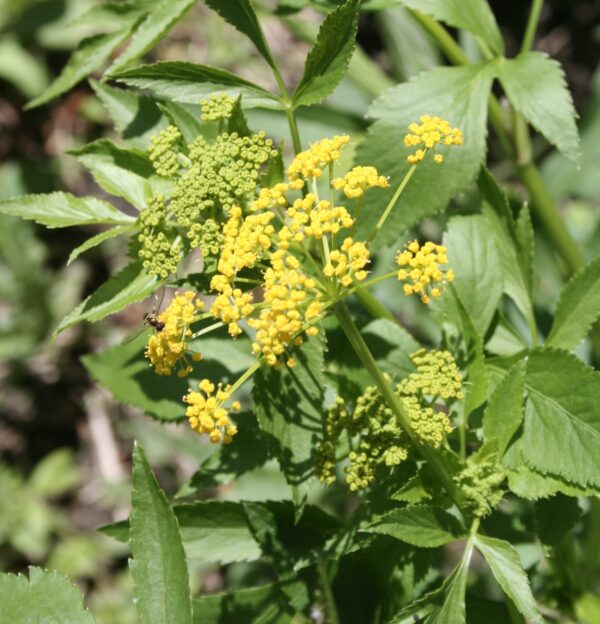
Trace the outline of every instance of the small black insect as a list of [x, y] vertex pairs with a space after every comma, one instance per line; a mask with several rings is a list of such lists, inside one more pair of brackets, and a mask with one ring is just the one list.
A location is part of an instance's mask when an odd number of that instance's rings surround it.
[[144, 323], [155, 328], [159, 332], [164, 329], [165, 324], [157, 319], [155, 313], [151, 312], [144, 315]]

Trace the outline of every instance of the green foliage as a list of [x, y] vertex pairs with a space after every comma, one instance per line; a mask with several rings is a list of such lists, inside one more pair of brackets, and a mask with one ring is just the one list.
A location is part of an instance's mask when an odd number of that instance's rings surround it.
[[142, 449], [137, 443], [133, 451], [132, 510], [129, 542], [132, 556], [130, 567], [134, 583], [134, 593], [140, 621], [144, 624], [177, 623], [186, 624], [192, 622], [192, 611], [187, 567], [177, 521], [167, 500], [149, 466]]
[[498, 26], [487, 0], [400, 0], [400, 3], [409, 8], [424, 14], [432, 16], [437, 20], [446, 22], [453, 27], [466, 30], [481, 38], [496, 53], [500, 55], [504, 53], [504, 43]]
[[288, 483], [292, 486], [296, 503], [303, 504], [307, 489], [307, 480], [312, 474], [316, 444], [322, 433], [321, 416], [323, 412], [324, 393], [323, 358], [324, 345], [318, 338], [313, 338], [300, 347], [293, 350], [290, 355], [297, 360], [297, 366], [291, 369], [262, 368], [256, 373], [253, 392], [254, 405], [260, 427], [267, 437], [270, 447], [277, 458]]
[[495, 389], [484, 412], [483, 423], [484, 440], [496, 439], [497, 444], [498, 456], [502, 457], [511, 440], [521, 425], [524, 416], [523, 409], [525, 384], [525, 361], [521, 360], [512, 367], [508, 373]]
[[489, 565], [496, 580], [503, 590], [510, 598], [519, 611], [524, 615], [528, 622], [536, 624], [543, 624], [544, 621], [538, 609], [534, 598], [532, 594], [528, 578], [520, 563], [518, 553], [510, 543], [502, 540], [482, 535], [478, 535], [475, 539], [475, 545], [484, 557]]
[[72, 250], [67, 261], [67, 267], [83, 253], [99, 245], [106, 240], [131, 233], [135, 230], [135, 225], [123, 225], [107, 229], [90, 238], [80, 245]]
[[391, 511], [378, 518], [375, 522], [365, 527], [363, 531], [382, 534], [390, 536], [418, 547], [433, 548], [465, 538], [465, 532], [458, 519], [439, 507], [424, 505], [417, 505]]
[[547, 345], [568, 350], [574, 350], [586, 336], [594, 322], [600, 314], [600, 258], [596, 258], [575, 274], [564, 287], [560, 296], [551, 330], [547, 340]]
[[347, 0], [344, 4], [327, 15], [319, 31], [315, 44], [307, 56], [303, 77], [296, 88], [292, 97], [293, 107], [307, 106], [320, 102], [333, 92], [344, 76], [354, 50], [358, 19], [358, 12], [359, 0]]
[[277, 109], [281, 108], [279, 98], [262, 88], [227, 71], [203, 65], [187, 62], [170, 62], [164, 61], [119, 72], [112, 77], [122, 83], [142, 89], [147, 89], [156, 94], [180, 103], [197, 104], [200, 99], [216, 92], [225, 93], [234, 97], [242, 96], [246, 108], [259, 107]]
[[121, 212], [109, 203], [94, 197], [76, 197], [68, 193], [56, 192], [48, 194], [27, 195], [12, 199], [0, 201], [0, 213], [19, 217], [29, 220], [33, 220], [49, 228], [57, 228], [78, 225], [105, 224], [120, 225], [131, 225], [135, 219]]
[[600, 486], [600, 418], [595, 407], [600, 391], [600, 375], [569, 353], [559, 350], [543, 350], [533, 351], [528, 359], [526, 373], [526, 388], [528, 392], [522, 450], [525, 461], [538, 472], [559, 476], [579, 486]]
[[577, 523], [580, 519], [582, 514], [576, 498], [570, 497], [560, 493], [548, 499], [543, 499], [536, 502], [535, 509], [535, 518], [536, 530], [541, 542], [546, 545], [555, 546], [559, 545], [566, 536]]
[[557, 147], [564, 155], [575, 163], [579, 162], [579, 138], [575, 122], [576, 115], [570, 94], [566, 86], [564, 74], [560, 65], [541, 52], [529, 52], [512, 59], [503, 59], [498, 65], [498, 76], [512, 104], [549, 142]]
[[8, 624], [37, 624], [41, 622], [52, 624], [93, 624], [94, 620], [89, 612], [84, 608], [82, 596], [77, 588], [66, 577], [55, 572], [46, 572], [36, 567], [29, 567], [29, 579], [22, 575], [0, 574], [0, 622]]
[[157, 278], [146, 273], [143, 269], [140, 262], [132, 262], [119, 272], [110, 278], [62, 320], [54, 333], [58, 333], [82, 321], [96, 322], [123, 309], [130, 304], [143, 300], [155, 291], [157, 284]]
[[[423, 219], [443, 210], [451, 198], [459, 191], [467, 188], [479, 171], [485, 155], [486, 147], [487, 99], [495, 71], [495, 63], [485, 63], [469, 67], [437, 68], [420, 75], [412, 81], [393, 87], [380, 96], [370, 108], [369, 115], [377, 119], [369, 128], [366, 137], [357, 150], [356, 163], [374, 165], [381, 174], [390, 176], [391, 180], [400, 181], [411, 166], [405, 161], [409, 151], [403, 147], [403, 138], [408, 132], [408, 125], [424, 114], [440, 115], [462, 130], [465, 137], [464, 145], [447, 151], [442, 168], [428, 159], [419, 165], [410, 182], [375, 242], [376, 247], [394, 242], [407, 230]], [[368, 237], [393, 193], [392, 189], [366, 195], [357, 232], [360, 237]]]

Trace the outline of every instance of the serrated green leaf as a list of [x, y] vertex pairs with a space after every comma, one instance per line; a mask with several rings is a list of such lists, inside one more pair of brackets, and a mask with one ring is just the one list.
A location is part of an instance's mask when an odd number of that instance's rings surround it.
[[347, 0], [345, 3], [327, 15], [319, 31], [315, 44], [308, 54], [305, 65], [303, 77], [297, 86], [292, 97], [293, 107], [306, 106], [320, 102], [332, 93], [341, 81], [348, 67], [355, 45], [355, 40], [358, 23], [358, 12], [359, 0]]
[[169, 187], [167, 181], [157, 175], [147, 154], [139, 150], [123, 148], [106, 139], [101, 139], [69, 153], [77, 157], [78, 161], [87, 168], [98, 185], [108, 193], [124, 199], [139, 210], [143, 210], [147, 205], [147, 201], [155, 191], [162, 191], [166, 193]]
[[149, 50], [169, 32], [177, 22], [181, 20], [190, 8], [195, 4], [197, 0], [163, 0], [156, 3], [142, 22], [138, 24], [126, 49], [113, 63], [106, 73], [115, 73], [134, 60], [139, 58]]
[[141, 446], [137, 442], [134, 447], [132, 460], [133, 466], [131, 503], [132, 507], [129, 535], [129, 542], [132, 558], [129, 563], [133, 579], [134, 595], [139, 618], [142, 624], [192, 624], [192, 612], [188, 572], [177, 520], [147, 461]]
[[411, 151], [402, 144], [411, 122], [418, 121], [422, 114], [439, 115], [463, 131], [465, 145], [444, 150], [445, 162], [437, 166], [430, 157], [421, 162], [374, 242], [375, 248], [396, 242], [404, 232], [423, 219], [444, 209], [452, 197], [459, 191], [468, 187], [479, 171], [486, 152], [487, 99], [495, 72], [495, 63], [491, 62], [467, 67], [437, 68], [386, 91], [371, 107], [369, 114], [378, 119], [372, 125], [362, 143], [358, 146], [355, 158], [357, 164], [375, 166], [382, 175], [390, 176], [390, 189], [375, 189], [365, 195], [361, 218], [357, 228], [357, 238], [368, 238], [397, 187], [410, 168], [405, 159]]
[[574, 274], [564, 287], [561, 293], [552, 327], [546, 343], [549, 346], [570, 350], [575, 349], [586, 336], [595, 320], [600, 316], [600, 257], [589, 263]]
[[207, 97], [217, 91], [236, 97], [243, 96], [244, 103], [247, 108], [258, 107], [277, 109], [283, 108], [279, 97], [252, 83], [224, 70], [204, 65], [189, 62], [173, 61], [165, 61], [119, 72], [112, 77], [122, 83], [142, 89], [148, 89], [157, 95], [162, 96], [180, 103], [197, 104], [203, 97]]
[[519, 428], [523, 420], [524, 414], [523, 409], [525, 386], [525, 361], [522, 360], [515, 365], [498, 385], [491, 397], [483, 415], [483, 424], [484, 440], [496, 439], [498, 446], [498, 457], [502, 458], [512, 438]]
[[540, 52], [528, 52], [511, 59], [502, 59], [498, 66], [498, 77], [512, 105], [535, 128], [552, 144], [556, 146], [565, 156], [577, 164], [580, 158], [579, 137], [575, 121], [576, 115], [571, 96], [566, 84], [563, 70], [559, 63]]
[[83, 321], [96, 322], [121, 310], [131, 304], [142, 300], [152, 294], [156, 288], [158, 281], [156, 277], [148, 274], [144, 271], [141, 262], [133, 262], [118, 273], [112, 276], [91, 295], [87, 298], [61, 321], [54, 333], [57, 334], [71, 326]]
[[519, 252], [519, 256], [521, 271], [527, 287], [530, 298], [533, 288], [533, 267], [535, 243], [533, 225], [531, 219], [531, 215], [528, 207], [525, 203], [521, 208], [515, 224], [515, 233]]
[[492, 48], [495, 53], [501, 56], [504, 52], [504, 43], [496, 21], [487, 0], [399, 0], [400, 4], [419, 12], [433, 17], [437, 20], [445, 22], [453, 27], [466, 30], [479, 37]]
[[481, 214], [464, 217], [454, 217], [449, 222], [443, 241], [448, 250], [448, 258], [455, 275], [453, 286], [460, 300], [467, 311], [479, 335], [484, 337], [502, 296], [504, 282], [499, 253], [494, 239], [489, 236], [489, 225]]
[[256, 428], [249, 426], [248, 422], [251, 418], [249, 414], [240, 414], [235, 417], [238, 422], [243, 422], [244, 426], [240, 427], [235, 437], [235, 444], [227, 445], [222, 445], [206, 460], [202, 463], [200, 467], [192, 476], [184, 488], [185, 493], [193, 491], [203, 491], [221, 484], [227, 483], [239, 477], [264, 465], [268, 459], [268, 450], [266, 441], [259, 433]]
[[462, 560], [452, 573], [445, 581], [442, 587], [443, 595], [443, 602], [441, 606], [433, 611], [426, 621], [429, 624], [465, 624], [466, 613], [465, 600], [465, 594], [470, 563], [473, 547], [471, 540], [469, 540], [466, 545]]
[[567, 352], [558, 350], [544, 350], [533, 351], [528, 360], [526, 372], [526, 387], [528, 394], [522, 447], [521, 451], [527, 464], [539, 472], [557, 475], [579, 486], [600, 486], [600, 414], [597, 407], [600, 390], [600, 374]]
[[[182, 133], [183, 139], [188, 144], [193, 143], [195, 139], [206, 131], [206, 127], [201, 123], [199, 113], [193, 114], [189, 109], [191, 105], [182, 105], [166, 99], [165, 101], [158, 104], [160, 109], [173, 125], [176, 125]], [[199, 105], [196, 107], [199, 109]]]
[[82, 41], [67, 63], [61, 73], [43, 93], [28, 103], [25, 108], [30, 109], [41, 105], [66, 92], [105, 63], [111, 55], [129, 36], [133, 23], [124, 28], [110, 33], [95, 35]]
[[194, 624], [221, 624], [226, 621], [248, 624], [290, 624], [293, 620], [295, 611], [289, 606], [287, 598], [281, 589], [281, 583], [274, 583], [268, 585], [238, 590], [234, 592], [226, 592], [204, 596], [193, 601]]
[[0, 623], [5, 624], [38, 624], [42, 622], [46, 624], [93, 624], [94, 620], [91, 614], [84, 608], [82, 595], [77, 587], [66, 577], [54, 571], [43, 571], [39, 568], [29, 567], [29, 581], [24, 575], [0, 574]]
[[150, 144], [150, 137], [161, 131], [168, 123], [154, 100], [148, 96], [140, 95], [128, 90], [113, 87], [94, 81], [89, 81], [92, 88], [106, 109], [116, 128], [124, 139], [134, 146], [145, 150]]
[[135, 225], [128, 225], [126, 226], [118, 226], [101, 232], [85, 241], [84, 243], [74, 249], [69, 256], [67, 263], [67, 267], [78, 257], [84, 252], [97, 246], [106, 240], [130, 233], [135, 230]]
[[521, 565], [518, 554], [512, 545], [506, 541], [477, 534], [475, 538], [475, 545], [486, 560], [496, 580], [506, 594], [510, 597], [514, 604], [531, 624], [543, 624], [544, 620], [538, 609], [526, 574]]
[[542, 500], [536, 502], [534, 517], [536, 530], [539, 538], [542, 543], [553, 546], [557, 546], [577, 523], [581, 517], [582, 513], [576, 498], [559, 493], [551, 498]]
[[293, 368], [274, 368], [263, 366], [257, 372], [254, 378], [253, 399], [259, 424], [263, 432], [268, 436], [269, 444], [278, 460], [288, 483], [293, 487], [300, 488], [300, 498], [304, 498], [308, 480], [312, 474], [317, 443], [322, 434], [322, 423], [325, 380], [323, 374], [323, 341], [317, 337], [307, 341], [299, 348], [290, 349], [289, 355], [295, 359], [298, 364]]
[[435, 548], [465, 538], [467, 534], [458, 519], [441, 508], [428, 505], [416, 505], [400, 509], [396, 509], [389, 512], [380, 517], [374, 522], [366, 526], [362, 531], [370, 533], [378, 533], [390, 536], [418, 547]]
[[56, 192], [48, 194], [25, 195], [20, 197], [0, 201], [0, 214], [6, 214], [20, 217], [27, 220], [32, 220], [49, 228], [55, 228], [82, 225], [102, 224], [131, 225], [136, 219], [123, 213], [109, 203], [93, 197], [77, 197], [68, 193]]
[[246, 35], [253, 43], [259, 52], [271, 67], [275, 67], [275, 63], [272, 57], [271, 52], [264, 36], [257, 17], [250, 0], [228, 0], [226, 3], [221, 0], [204, 0], [206, 4], [240, 32]]

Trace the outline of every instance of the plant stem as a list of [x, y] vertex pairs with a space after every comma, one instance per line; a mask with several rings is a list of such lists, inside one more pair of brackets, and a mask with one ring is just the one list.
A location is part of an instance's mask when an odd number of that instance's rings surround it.
[[452, 478], [446, 471], [444, 464], [435, 450], [429, 446], [421, 443], [415, 435], [410, 422], [410, 418], [404, 408], [401, 401], [388, 381], [381, 371], [363, 338], [351, 317], [344, 303], [340, 302], [335, 309], [336, 316], [353, 349], [374, 381], [388, 406], [393, 412], [397, 422], [406, 434], [417, 451], [428, 463], [459, 509], [464, 511], [464, 499]]
[[318, 554], [316, 560], [316, 565], [325, 602], [326, 617], [325, 622], [327, 624], [340, 624], [339, 616], [336, 605], [327, 570], [326, 562], [321, 554]]
[[355, 295], [359, 300], [365, 309], [375, 318], [383, 318], [394, 321], [396, 320], [392, 312], [386, 307], [371, 293], [365, 288], [361, 286], [355, 291]]
[[263, 358], [259, 358], [256, 362], [243, 373], [233, 384], [230, 389], [230, 394], [233, 395], [247, 380], [251, 378], [254, 373], [259, 369], [263, 361]]
[[296, 155], [302, 151], [302, 147], [295, 112], [291, 105], [287, 102], [285, 111], [292, 139], [293, 148]]
[[543, 0], [533, 0], [521, 48], [521, 53], [527, 52], [532, 48], [543, 4]]
[[417, 168], [417, 164], [413, 164], [404, 177], [398, 186], [393, 196], [387, 205], [384, 211], [376, 225], [368, 241], [369, 244], [374, 240], [378, 233], [381, 229], [394, 206]]

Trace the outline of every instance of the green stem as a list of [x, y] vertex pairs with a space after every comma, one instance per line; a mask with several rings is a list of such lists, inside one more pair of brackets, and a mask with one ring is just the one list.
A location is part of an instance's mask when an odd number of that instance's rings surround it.
[[374, 240], [378, 233], [381, 229], [394, 206], [417, 168], [415, 163], [407, 172], [397, 188], [394, 194], [374, 228], [374, 229], [368, 241], [369, 244]]
[[356, 289], [355, 294], [365, 309], [375, 318], [383, 318], [394, 321], [396, 320], [392, 312], [386, 307], [371, 293], [365, 288], [362, 286]]
[[259, 358], [256, 362], [241, 375], [232, 385], [230, 390], [230, 394], [233, 395], [247, 380], [251, 378], [254, 373], [259, 369], [263, 361], [263, 358]]
[[318, 554], [316, 561], [316, 565], [324, 597], [326, 614], [325, 623], [328, 624], [340, 624], [339, 616], [333, 593], [329, 579], [326, 563], [322, 555]]
[[543, 4], [543, 0], [533, 0], [532, 3], [530, 12], [521, 48], [521, 53], [527, 52], [532, 48]]
[[190, 336], [191, 339], [195, 339], [212, 331], [219, 328], [224, 326], [223, 322], [219, 321], [198, 331], [194, 333]]
[[576, 243], [575, 243], [560, 216], [553, 201], [546, 188], [535, 164], [530, 163], [516, 167], [520, 177], [527, 188], [533, 205], [536, 209], [538, 216], [543, 223], [551, 238], [557, 250], [565, 262], [570, 273], [574, 273], [583, 265], [584, 261]]
[[291, 135], [294, 152], [296, 155], [302, 151], [302, 146], [299, 133], [296, 116], [294, 110], [288, 102], [285, 110]]
[[341, 327], [357, 355], [377, 386], [385, 401], [394, 414], [396, 420], [422, 458], [426, 460], [459, 509], [463, 512], [464, 506], [464, 499], [451, 476], [447, 474], [444, 464], [434, 449], [427, 445], [421, 443], [415, 435], [410, 423], [410, 418], [403, 406], [401, 401], [388, 381], [381, 371], [363, 338], [351, 317], [344, 303], [340, 302], [334, 310]]

